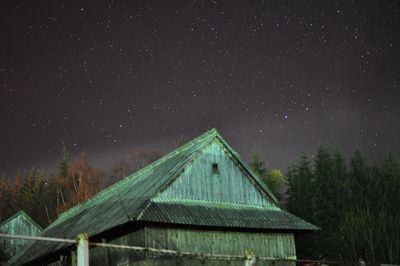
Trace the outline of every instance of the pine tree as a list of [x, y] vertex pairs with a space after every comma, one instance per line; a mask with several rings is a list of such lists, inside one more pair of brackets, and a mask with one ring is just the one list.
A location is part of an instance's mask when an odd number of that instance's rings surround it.
[[332, 171], [331, 198], [333, 205], [333, 209], [331, 215], [331, 221], [330, 226], [332, 230], [331, 240], [332, 238], [331, 248], [334, 252], [331, 258], [342, 258], [345, 251], [343, 248], [343, 240], [342, 235], [339, 234], [340, 230], [341, 222], [345, 214], [345, 212], [348, 208], [348, 205], [350, 201], [350, 195], [348, 187], [349, 181], [349, 175], [346, 164], [346, 160], [344, 159], [343, 155], [338, 152], [334, 152], [332, 159]]
[[329, 211], [333, 209], [331, 190], [332, 182], [331, 178], [333, 173], [332, 170], [332, 157], [328, 150], [320, 147], [317, 153], [315, 160], [315, 166], [314, 175], [315, 179], [314, 184], [314, 195], [313, 199], [314, 215], [316, 221], [322, 226], [324, 226], [326, 222], [330, 223], [328, 217], [331, 215]]
[[68, 151], [64, 143], [60, 154], [60, 158], [58, 162], [58, 173], [61, 178], [66, 178], [68, 173], [68, 169], [69, 155]]
[[[306, 155], [302, 154], [298, 164], [290, 167], [288, 173], [287, 172], [288, 188], [287, 195], [288, 193], [287, 207], [290, 212], [309, 222], [313, 222], [313, 210], [312, 206], [313, 190], [312, 184], [313, 178], [312, 171], [310, 167], [310, 163]], [[296, 252], [298, 257], [308, 259], [314, 257], [314, 250], [315, 242], [313, 233], [306, 235], [297, 235], [295, 239], [296, 243]]]
[[280, 191], [280, 190], [284, 190], [284, 186], [286, 186], [286, 181], [282, 173], [279, 169], [276, 169], [270, 170], [264, 166], [264, 163], [256, 153], [255, 152], [252, 156], [252, 161], [250, 162], [250, 166], [252, 170], [264, 183], [272, 193], [278, 200], [282, 200], [282, 195]]
[[267, 175], [268, 171], [268, 170], [264, 165], [264, 163], [256, 153], [253, 153], [252, 158], [252, 159], [249, 165], [253, 172], [261, 179], [262, 179]]
[[48, 221], [46, 209], [46, 204], [44, 196], [46, 187], [46, 177], [45, 173], [43, 169], [39, 171], [39, 170], [34, 169], [28, 178], [28, 182], [30, 186], [31, 190], [30, 203], [26, 210], [31, 216], [35, 221], [42, 225], [46, 225]]
[[345, 161], [339, 153], [332, 154], [326, 149], [320, 148], [317, 153], [315, 161], [315, 169], [314, 173], [315, 179], [314, 183], [315, 191], [313, 201], [314, 216], [315, 220], [314, 221], [322, 230], [316, 234], [316, 250], [321, 258], [330, 259], [337, 259], [341, 257], [342, 248], [341, 250], [340, 236], [337, 235], [339, 230], [339, 222], [343, 214], [343, 210], [341, 206], [344, 204], [346, 196], [342, 195], [344, 190], [344, 181], [347, 175], [346, 170]]
[[9, 180], [4, 177], [0, 177], [0, 203], [1, 201], [0, 208], [0, 221], [2, 221], [6, 219], [11, 216], [14, 211], [14, 209], [12, 205], [12, 193], [11, 186]]
[[371, 264], [382, 262], [394, 264], [399, 263], [400, 237], [399, 223], [400, 219], [398, 203], [400, 199], [398, 195], [400, 190], [400, 177], [399, 164], [392, 154], [388, 153], [380, 170], [377, 166], [372, 167], [360, 151], [356, 150], [351, 160], [350, 165], [351, 166], [349, 187], [351, 191], [350, 198], [351, 205], [346, 212], [341, 222], [341, 231], [344, 241], [344, 247], [347, 252], [343, 252], [345, 259], [355, 261], [359, 256], [364, 257]]
[[349, 186], [351, 195], [352, 203], [354, 208], [370, 206], [369, 205], [371, 202], [370, 196], [372, 191], [374, 187], [373, 184], [372, 171], [367, 160], [360, 150], [356, 150], [353, 155], [350, 161], [350, 167], [351, 165], [350, 173], [350, 177], [351, 177]]
[[382, 172], [382, 176], [380, 180], [379, 185], [383, 191], [382, 196], [382, 207], [389, 213], [400, 213], [400, 167], [399, 163], [396, 159], [393, 154], [389, 152], [385, 157]]
[[310, 222], [314, 221], [313, 220], [313, 213], [312, 206], [313, 190], [312, 185], [313, 177], [312, 170], [310, 167], [310, 163], [306, 155], [302, 154], [298, 165], [290, 167], [287, 177], [289, 186], [288, 191], [288, 197], [287, 207], [290, 212]]

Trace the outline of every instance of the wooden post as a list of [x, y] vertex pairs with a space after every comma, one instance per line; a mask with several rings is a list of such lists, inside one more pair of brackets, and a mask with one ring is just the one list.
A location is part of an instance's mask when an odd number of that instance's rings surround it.
[[248, 266], [256, 266], [256, 257], [254, 251], [250, 250], [246, 250], [245, 253], [245, 264], [243, 265]]
[[[108, 266], [110, 265], [109, 252], [109, 248], [105, 247], [103, 247], [103, 251], [105, 262], [104, 260], [104, 265]], [[106, 243], [106, 239], [104, 238], [102, 238], [102, 243], [104, 244]]]
[[88, 234], [84, 233], [77, 235], [78, 242], [79, 240], [77, 247], [77, 266], [89, 266], [89, 247]]
[[77, 266], [77, 254], [76, 250], [72, 250], [74, 251], [71, 251], [71, 266]]

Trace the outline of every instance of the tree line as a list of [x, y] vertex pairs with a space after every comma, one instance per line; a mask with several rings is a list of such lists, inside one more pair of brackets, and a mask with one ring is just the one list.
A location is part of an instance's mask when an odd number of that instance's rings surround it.
[[[348, 265], [353, 265], [362, 260], [371, 265], [382, 263], [393, 264], [400, 264], [400, 163], [392, 153], [387, 153], [380, 164], [372, 163], [357, 149], [347, 162], [342, 153], [321, 147], [314, 157], [310, 159], [303, 153], [298, 162], [290, 166], [283, 180], [274, 177], [273, 172], [267, 169], [255, 154], [250, 164], [253, 169], [271, 189], [274, 194], [281, 200], [283, 206], [290, 212], [318, 226], [322, 229], [312, 234], [304, 234], [296, 237], [297, 257], [307, 259], [320, 259], [341, 261]], [[278, 190], [285, 182], [287, 188], [283, 190]]]
[[4, 174], [0, 179], [0, 222], [8, 218], [21, 209], [28, 213], [38, 224], [45, 227], [55, 220], [64, 211], [86, 200], [98, 192], [106, 188], [112, 184], [129, 175], [138, 169], [155, 160], [162, 156], [161, 152], [141, 148], [132, 153], [131, 160], [121, 160], [116, 163], [109, 172], [92, 164], [87, 154], [83, 153], [79, 155], [76, 159], [70, 160], [67, 148], [63, 146], [58, 163], [56, 173], [50, 174], [46, 174], [44, 170], [40, 170], [33, 167], [26, 173], [17, 172], [14, 177], [6, 177]]
[[[342, 261], [349, 265], [363, 259], [370, 265], [382, 263], [400, 264], [400, 163], [391, 153], [387, 154], [381, 164], [372, 163], [357, 149], [348, 161], [341, 153], [322, 148], [310, 159], [303, 153], [296, 164], [290, 166], [285, 175], [278, 169], [268, 169], [258, 155], [254, 154], [249, 166], [265, 183], [271, 191], [288, 211], [318, 226], [322, 229], [312, 234], [301, 234], [295, 238], [298, 258], [336, 260]], [[22, 209], [45, 228], [64, 211], [84, 201], [105, 188], [162, 156], [161, 152], [140, 149], [133, 153], [130, 161], [120, 160], [112, 168], [110, 173], [93, 165], [86, 154], [82, 154], [71, 162], [66, 147], [63, 147], [57, 167], [57, 173], [47, 174], [42, 170], [34, 168], [24, 174], [18, 173], [12, 178], [0, 177], [0, 222]]]

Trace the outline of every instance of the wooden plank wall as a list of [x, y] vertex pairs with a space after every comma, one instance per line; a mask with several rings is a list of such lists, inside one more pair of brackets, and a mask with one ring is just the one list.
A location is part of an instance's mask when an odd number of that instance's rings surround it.
[[[108, 242], [114, 244], [142, 246], [200, 253], [244, 255], [245, 250], [250, 249], [254, 251], [257, 256], [280, 258], [288, 258], [292, 259], [296, 258], [294, 239], [293, 234], [271, 233], [235, 232], [227, 231], [212, 231], [171, 228], [147, 227], [128, 234]], [[162, 266], [175, 265], [199, 265], [215, 266], [219, 265], [244, 266], [244, 261], [240, 259], [230, 260], [231, 261], [206, 258], [202, 259], [198, 257], [192, 258], [145, 252], [147, 253], [118, 249], [107, 249], [99, 247], [90, 248], [89, 255], [90, 265], [100, 265], [109, 266], [114, 265], [149, 266], [164, 265]], [[294, 265], [294, 263], [282, 262], [259, 261], [257, 266], [274, 265]], [[71, 265], [71, 258], [69, 255], [63, 263], [59, 261], [50, 265]]]
[[[211, 145], [204, 150], [203, 154], [194, 161], [189, 167], [185, 168], [184, 172], [172, 185], [158, 196], [167, 199], [171, 197], [176, 198], [204, 200], [223, 202], [230, 202], [244, 204], [256, 205], [266, 207], [275, 208], [271, 203], [244, 174], [236, 163], [230, 158], [217, 141], [214, 141]], [[218, 164], [219, 174], [213, 174], [212, 167], [213, 162]]]
[[254, 251], [257, 256], [280, 258], [296, 258], [294, 238], [293, 234], [273, 233], [262, 233], [219, 231], [213, 231], [195, 230], [171, 228], [165, 228], [145, 227], [145, 234], [146, 246], [158, 248], [163, 248], [200, 253], [223, 254], [228, 254], [243, 255], [246, 249], [250, 249]]
[[[112, 249], [106, 248], [96, 247], [90, 249], [89, 253], [90, 265], [129, 265], [132, 263], [145, 258], [145, 254], [140, 252], [130, 251], [119, 249]], [[144, 229], [142, 229], [132, 232], [121, 237], [108, 242], [107, 243], [122, 245], [141, 246], [145, 246], [144, 233]]]
[[[130, 264], [124, 264], [127, 266], [186, 266], [243, 266], [245, 265], [243, 260], [236, 260], [228, 261], [224, 260], [206, 259], [205, 260], [193, 258], [183, 258], [178, 260], [172, 259], [156, 259], [148, 258], [148, 259]], [[297, 264], [294, 262], [282, 262], [262, 261], [258, 261], [256, 266], [294, 266]]]

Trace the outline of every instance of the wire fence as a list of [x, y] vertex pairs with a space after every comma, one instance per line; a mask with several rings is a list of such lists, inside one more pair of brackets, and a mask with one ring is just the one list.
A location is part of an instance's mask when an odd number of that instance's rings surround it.
[[[108, 243], [90, 242], [86, 234], [78, 235], [76, 239], [69, 239], [48, 237], [16, 235], [0, 233], [0, 238], [17, 239], [21, 240], [42, 241], [63, 243], [70, 244], [75, 244], [77, 247], [77, 266], [85, 266], [89, 265], [89, 246], [112, 250], [123, 250], [132, 251], [139, 256], [154, 259], [162, 258], [164, 256], [174, 259], [178, 261], [184, 259], [192, 259], [204, 261], [206, 260], [227, 261], [240, 261], [246, 265], [257, 265], [257, 262], [271, 262], [271, 265], [276, 265], [288, 263], [291, 265], [305, 265], [309, 266], [314, 265], [340, 265], [341, 263], [337, 261], [330, 261], [308, 260], [299, 259], [277, 258], [261, 256], [256, 256], [255, 254], [245, 255], [220, 254], [202, 253], [155, 248], [116, 244]], [[131, 262], [127, 261], [126, 263], [120, 263], [117, 265], [131, 265]]]

